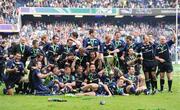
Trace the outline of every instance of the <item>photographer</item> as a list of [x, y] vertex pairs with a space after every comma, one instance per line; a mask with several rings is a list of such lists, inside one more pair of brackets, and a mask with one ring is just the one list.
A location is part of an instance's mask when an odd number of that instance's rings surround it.
[[20, 53], [16, 53], [13, 59], [8, 61], [7, 63], [6, 76], [5, 81], [6, 89], [4, 89], [4, 93], [8, 95], [13, 95], [14, 93], [13, 94], [13, 89], [15, 86], [15, 84], [19, 84], [22, 76], [23, 76], [24, 72], [24, 66], [23, 62], [19, 61], [21, 60], [21, 55]]
[[140, 73], [141, 66], [142, 62], [143, 59], [141, 54], [137, 53], [134, 52], [133, 48], [129, 48], [127, 52], [127, 55], [125, 59], [127, 67], [130, 66], [134, 66], [135, 68], [135, 75], [139, 75]]

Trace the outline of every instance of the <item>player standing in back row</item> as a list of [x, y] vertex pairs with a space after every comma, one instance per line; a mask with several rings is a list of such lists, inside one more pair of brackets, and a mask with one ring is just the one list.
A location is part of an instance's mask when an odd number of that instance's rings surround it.
[[168, 80], [168, 89], [169, 87], [168, 91], [171, 92], [172, 92], [171, 90], [172, 84], [172, 80], [173, 76], [172, 75], [173, 69], [171, 57], [170, 51], [170, 47], [176, 42], [176, 36], [174, 30], [172, 30], [173, 34], [173, 38], [171, 40], [167, 41], [166, 42], [166, 38], [165, 36], [161, 36], [160, 38], [160, 42], [157, 47], [156, 50], [156, 60], [158, 60], [158, 67], [160, 74], [160, 91], [163, 91], [164, 87], [164, 76], [165, 72], [166, 72]]
[[157, 85], [156, 74], [157, 64], [155, 58], [155, 50], [156, 46], [155, 43], [154, 43], [150, 41], [150, 37], [147, 35], [146, 34], [143, 38], [143, 42], [138, 45], [138, 50], [137, 48], [138, 53], [142, 53], [143, 61], [142, 65], [143, 67], [143, 71], [145, 75], [146, 85], [148, 90], [150, 90], [150, 87], [152, 87], [152, 94], [158, 93], [157, 92]]

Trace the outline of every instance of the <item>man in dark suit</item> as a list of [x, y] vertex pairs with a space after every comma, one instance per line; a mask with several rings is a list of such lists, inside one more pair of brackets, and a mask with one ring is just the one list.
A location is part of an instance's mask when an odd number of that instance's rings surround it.
[[18, 53], [22, 54], [21, 55], [21, 60], [25, 66], [25, 64], [28, 58], [31, 54], [30, 49], [30, 47], [26, 45], [26, 38], [25, 37], [21, 37], [19, 43], [20, 44], [15, 45], [13, 48], [13, 54]]

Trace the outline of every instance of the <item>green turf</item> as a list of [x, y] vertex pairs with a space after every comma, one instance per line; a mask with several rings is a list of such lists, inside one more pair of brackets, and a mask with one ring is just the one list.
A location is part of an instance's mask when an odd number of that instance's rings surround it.
[[[179, 110], [180, 108], [180, 65], [175, 65], [174, 67], [175, 73], [174, 71], [173, 89], [173, 93], [168, 93], [167, 90], [167, 82], [166, 80], [166, 85], [164, 93], [159, 93], [155, 95], [145, 96], [146, 95], [134, 96], [129, 96], [127, 97], [123, 96], [103, 97], [75, 97], [55, 96], [29, 96], [22, 95], [8, 96], [2, 95], [2, 91], [0, 94], [0, 110], [51, 110]], [[50, 97], [53, 97], [66, 99], [68, 101], [66, 102], [49, 102], [46, 100]], [[103, 100], [107, 103], [105, 105], [101, 105], [98, 103], [102, 100]], [[0, 88], [2, 89], [2, 85]]]

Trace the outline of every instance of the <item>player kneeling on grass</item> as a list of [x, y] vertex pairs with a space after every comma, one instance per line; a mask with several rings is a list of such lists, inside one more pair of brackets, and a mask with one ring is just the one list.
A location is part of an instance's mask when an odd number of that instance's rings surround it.
[[44, 85], [42, 79], [43, 79], [53, 74], [51, 72], [46, 74], [42, 74], [41, 71], [42, 66], [41, 62], [36, 62], [36, 66], [35, 67], [37, 68], [33, 69], [32, 74], [32, 83], [34, 88], [37, 93], [35, 94], [43, 95], [50, 94], [51, 91], [50, 90], [47, 86]]
[[143, 77], [141, 76], [143, 75], [135, 76], [135, 70], [134, 66], [130, 66], [128, 69], [128, 73], [123, 76], [125, 77], [127, 82], [126, 91], [127, 93], [139, 95], [142, 91], [143, 92], [147, 95], [149, 94], [148, 88], [147, 90], [145, 86], [145, 81]]
[[20, 53], [16, 53], [13, 59], [8, 61], [7, 63], [6, 74], [6, 78], [4, 80], [6, 87], [6, 89], [4, 89], [4, 94], [10, 95], [14, 95], [14, 93], [13, 89], [17, 83], [17, 85], [19, 84], [22, 77], [24, 73], [24, 64], [20, 61], [21, 57], [21, 54]]

